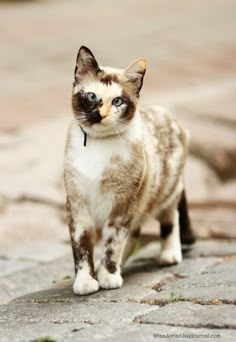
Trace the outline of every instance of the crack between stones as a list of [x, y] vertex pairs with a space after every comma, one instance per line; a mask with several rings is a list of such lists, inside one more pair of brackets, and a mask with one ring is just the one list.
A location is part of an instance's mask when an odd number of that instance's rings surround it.
[[175, 324], [167, 323], [159, 322], [161, 323], [153, 322], [146, 322], [136, 321], [132, 323], [138, 323], [144, 325], [164, 325], [176, 327], [183, 327], [201, 329], [203, 328], [208, 329], [229, 329], [236, 330], [236, 326], [232, 325], [225, 325], [221, 326], [214, 324], [205, 324], [207, 325], [201, 324], [196, 324], [198, 325], [190, 324]]
[[3, 207], [5, 207], [10, 204], [17, 204], [21, 203], [30, 202], [37, 204], [42, 204], [50, 206], [57, 209], [64, 209], [64, 204], [60, 204], [52, 200], [47, 200], [42, 198], [34, 197], [26, 195], [24, 195], [14, 199], [8, 198], [7, 197], [2, 200], [4, 200]]
[[177, 301], [173, 302], [167, 299], [168, 300], [162, 299], [150, 299], [152, 300], [147, 299], [143, 299], [139, 302], [142, 304], [155, 305], [161, 306], [160, 307], [164, 306], [178, 302], [189, 302], [194, 304], [207, 305], [219, 305], [223, 304], [236, 305], [236, 299], [231, 301], [229, 300], [220, 299], [206, 300], [205, 301], [200, 299], [181, 299]]

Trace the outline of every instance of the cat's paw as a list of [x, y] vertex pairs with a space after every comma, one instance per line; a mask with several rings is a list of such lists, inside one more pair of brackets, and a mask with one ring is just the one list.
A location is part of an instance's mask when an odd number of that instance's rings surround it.
[[76, 295], [85, 295], [97, 292], [99, 289], [99, 284], [97, 280], [93, 278], [90, 274], [81, 274], [80, 276], [79, 272], [76, 277], [75, 281], [73, 285], [73, 290]]
[[158, 263], [162, 266], [168, 265], [172, 265], [181, 263], [182, 259], [182, 254], [181, 250], [180, 250], [167, 249], [162, 251], [159, 257]]
[[114, 273], [110, 273], [102, 264], [98, 270], [97, 275], [97, 276], [100, 287], [104, 289], [112, 289], [119, 288], [122, 286], [123, 282], [123, 280], [120, 274], [120, 271], [118, 270]]

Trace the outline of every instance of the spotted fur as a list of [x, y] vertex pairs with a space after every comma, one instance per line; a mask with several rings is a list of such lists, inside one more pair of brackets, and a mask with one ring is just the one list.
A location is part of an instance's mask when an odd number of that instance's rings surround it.
[[[127, 257], [141, 225], [150, 217], [156, 217], [161, 223], [161, 247], [160, 264], [171, 264], [180, 262], [182, 258], [180, 240], [180, 227], [188, 236], [188, 242], [192, 235], [189, 217], [187, 213], [187, 202], [184, 194], [183, 170], [187, 152], [188, 135], [171, 113], [161, 107], [149, 108], [139, 108], [138, 103], [139, 93], [141, 89], [146, 68], [146, 59], [139, 59], [124, 70], [100, 67], [89, 49], [82, 47], [78, 53], [75, 71], [72, 98], [72, 106], [74, 117], [68, 131], [65, 159], [65, 183], [67, 194], [67, 211], [75, 265], [76, 277], [74, 285], [74, 292], [81, 295], [94, 292], [100, 288], [114, 288], [122, 286], [121, 264]], [[104, 245], [102, 259], [94, 265], [93, 252], [96, 230], [102, 230]], [[122, 98], [120, 106], [113, 105], [116, 98]], [[93, 93], [92, 103], [87, 93]], [[84, 133], [88, 139], [84, 147]]]

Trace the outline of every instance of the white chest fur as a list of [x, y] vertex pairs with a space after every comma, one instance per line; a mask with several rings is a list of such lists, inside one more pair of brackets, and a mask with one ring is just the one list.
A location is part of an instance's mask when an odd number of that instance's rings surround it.
[[128, 147], [130, 145], [127, 140], [135, 142], [136, 139], [140, 137], [141, 130], [137, 130], [137, 124], [134, 123], [130, 128], [126, 135], [118, 135], [108, 138], [99, 138], [95, 139], [88, 136], [86, 146], [84, 146], [84, 135], [80, 128], [76, 122], [72, 122], [70, 130], [70, 143], [66, 153], [66, 163], [72, 171], [74, 177], [73, 182], [81, 195], [85, 198], [88, 205], [88, 209], [91, 217], [96, 225], [103, 225], [109, 216], [111, 212], [113, 204], [113, 193], [103, 194], [101, 190], [101, 182], [103, 175], [105, 169], [109, 167], [112, 157], [119, 156], [124, 163], [129, 162], [132, 157], [130, 148]]

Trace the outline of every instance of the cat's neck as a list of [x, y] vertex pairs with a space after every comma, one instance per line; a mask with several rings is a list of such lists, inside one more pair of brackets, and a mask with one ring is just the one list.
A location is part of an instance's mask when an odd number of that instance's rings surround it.
[[120, 138], [131, 141], [135, 141], [141, 139], [142, 137], [142, 124], [140, 114], [138, 110], [137, 108], [134, 117], [128, 122], [118, 129], [119, 128], [112, 128], [104, 126], [104, 127], [100, 126], [90, 128], [86, 127], [83, 127], [78, 124], [80, 128], [79, 131], [80, 134], [83, 135], [83, 142], [84, 146], [86, 146], [88, 140], [93, 139], [91, 140], [98, 139], [106, 140], [113, 139], [120, 139]]

